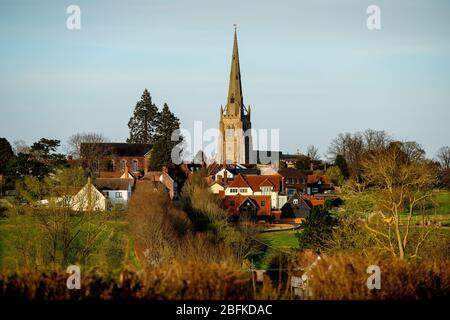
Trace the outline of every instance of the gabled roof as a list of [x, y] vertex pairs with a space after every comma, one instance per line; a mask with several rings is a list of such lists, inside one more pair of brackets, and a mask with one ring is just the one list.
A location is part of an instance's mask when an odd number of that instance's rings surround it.
[[254, 191], [260, 191], [261, 189], [261, 184], [266, 182], [264, 181], [268, 180], [271, 183], [275, 192], [279, 191], [280, 184], [282, 183], [282, 176], [281, 176], [277, 174], [275, 175], [269, 175], [259, 176], [247, 175], [243, 176], [247, 183], [251, 188]]
[[[250, 196], [244, 196], [239, 194], [234, 196], [225, 196], [219, 192], [219, 198], [223, 199], [226, 210], [234, 214], [238, 214], [240, 206], [247, 200], [249, 200], [255, 205], [258, 210], [258, 215], [269, 215], [271, 212], [271, 196], [266, 195]], [[261, 201], [265, 201], [265, 206], [260, 205]], [[234, 206], [230, 205], [233, 200]]]
[[258, 186], [263, 187], [274, 187], [273, 183], [270, 182], [269, 179], [266, 179]]
[[312, 207], [311, 203], [307, 203], [310, 201], [306, 201], [304, 197], [297, 192], [296, 192], [288, 199], [287, 203], [294, 205], [294, 203], [293, 203], [295, 199], [299, 200], [299, 203], [296, 205], [294, 206], [306, 206], [310, 208]]
[[257, 202], [253, 199], [247, 196], [236, 206], [239, 208], [248, 200], [250, 202], [258, 209], [260, 209], [260, 207]]
[[244, 177], [245, 176], [239, 175], [237, 175], [233, 181], [228, 185], [228, 187], [241, 188], [246, 188], [250, 187], [251, 188]]
[[307, 179], [307, 183], [310, 184], [314, 184], [319, 182], [319, 178], [323, 185], [324, 184], [332, 184], [331, 180], [326, 176], [324, 175], [308, 175]]

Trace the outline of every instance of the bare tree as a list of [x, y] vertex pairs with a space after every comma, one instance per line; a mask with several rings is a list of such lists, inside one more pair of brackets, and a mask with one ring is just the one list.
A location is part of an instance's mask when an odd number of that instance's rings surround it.
[[13, 150], [16, 155], [20, 153], [24, 153], [26, 154], [30, 152], [30, 148], [26, 143], [25, 141], [21, 140], [17, 140], [13, 142]]
[[87, 132], [89, 133], [77, 133], [71, 136], [68, 141], [67, 144], [67, 153], [73, 157], [73, 158], [78, 159], [82, 156], [81, 151], [81, 144], [84, 143], [100, 143], [107, 142], [107, 138], [101, 134], [92, 132]]
[[389, 135], [384, 131], [380, 131], [369, 129], [363, 132], [363, 133], [365, 148], [368, 152], [373, 151], [381, 150], [387, 146], [391, 141], [391, 139]]
[[450, 147], [448, 146], [444, 146], [439, 149], [436, 156], [439, 162], [444, 169], [450, 169]]
[[[412, 257], [416, 257], [420, 247], [434, 228], [421, 228], [419, 239], [415, 244], [410, 244], [410, 237], [411, 221], [414, 211], [434, 196], [433, 185], [436, 180], [436, 172], [429, 162], [422, 159], [415, 153], [406, 153], [403, 144], [393, 143], [383, 150], [369, 154], [362, 163], [363, 173], [363, 178], [367, 184], [372, 186], [372, 190], [375, 194], [376, 203], [379, 209], [375, 214], [381, 216], [386, 227], [373, 227], [366, 223], [366, 228], [380, 239], [380, 243], [386, 242], [385, 248], [395, 256], [404, 259], [408, 251]], [[406, 151], [410, 151], [411, 144], [406, 147]], [[409, 250], [411, 246], [415, 247]]]
[[339, 155], [343, 157], [347, 163], [349, 174], [352, 177], [358, 179], [361, 173], [361, 162], [368, 153], [375, 152], [384, 149], [392, 141], [389, 135], [384, 131], [378, 131], [370, 129], [362, 132], [339, 134], [331, 143], [328, 149], [330, 159], [334, 160]]
[[408, 160], [411, 161], [421, 161], [425, 159], [425, 152], [420, 144], [414, 141], [407, 141], [403, 142], [397, 142], [400, 146], [401, 150], [405, 153]]
[[311, 161], [320, 161], [320, 156], [319, 149], [313, 145], [309, 145], [307, 148], [307, 155]]

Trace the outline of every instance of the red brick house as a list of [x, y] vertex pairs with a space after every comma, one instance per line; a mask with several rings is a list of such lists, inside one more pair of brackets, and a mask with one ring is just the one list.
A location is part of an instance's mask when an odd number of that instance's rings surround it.
[[225, 208], [232, 216], [236, 220], [248, 220], [252, 221], [263, 220], [269, 221], [271, 217], [271, 197], [267, 195], [247, 196], [238, 194], [234, 196], [225, 196], [224, 199], [223, 204]]
[[284, 177], [286, 191], [288, 198], [292, 196], [296, 193], [305, 194], [307, 191], [307, 175], [301, 170], [293, 168], [287, 168], [278, 170], [278, 174]]
[[307, 180], [307, 194], [309, 195], [322, 194], [333, 189], [333, 184], [331, 180], [327, 177], [324, 175], [308, 175]]
[[94, 175], [106, 178], [118, 178], [123, 175], [127, 168], [132, 175], [139, 178], [143, 176], [147, 172], [149, 151], [151, 150], [152, 144], [121, 143], [81, 143], [81, 155], [83, 166], [90, 168]]

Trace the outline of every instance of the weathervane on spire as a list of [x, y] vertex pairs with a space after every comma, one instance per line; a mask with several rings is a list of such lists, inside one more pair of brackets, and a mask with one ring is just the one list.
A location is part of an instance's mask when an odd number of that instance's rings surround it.
[[233, 25], [236, 32], [237, 25], [235, 24], [233, 24]]

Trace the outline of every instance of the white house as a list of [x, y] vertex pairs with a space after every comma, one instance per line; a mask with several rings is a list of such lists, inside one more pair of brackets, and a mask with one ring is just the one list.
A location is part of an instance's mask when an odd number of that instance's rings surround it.
[[135, 183], [134, 179], [108, 178], [97, 178], [94, 183], [95, 185], [105, 198], [108, 205], [114, 206], [117, 205], [121, 205], [126, 206], [131, 196]]
[[283, 177], [277, 174], [275, 175], [258, 176], [248, 175], [243, 175], [239, 174], [225, 189], [225, 196], [235, 196], [239, 194], [243, 196], [271, 196], [271, 208], [275, 210], [281, 209], [281, 208], [287, 201], [287, 196], [284, 189]]
[[52, 203], [61, 208], [64, 208], [76, 211], [101, 211], [106, 210], [106, 199], [104, 195], [92, 184], [89, 178], [85, 186], [81, 187], [60, 187], [55, 190], [56, 196], [50, 199], [45, 199], [40, 201], [40, 204], [46, 206], [50, 205]]

